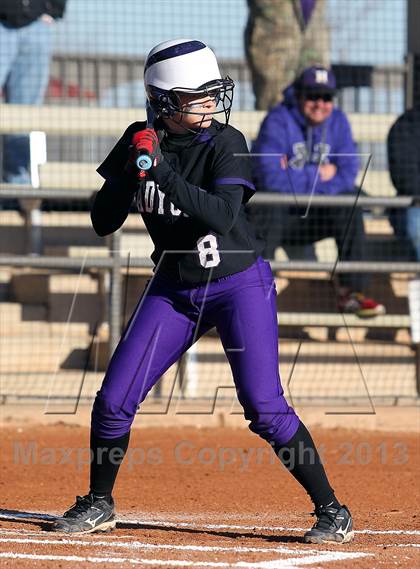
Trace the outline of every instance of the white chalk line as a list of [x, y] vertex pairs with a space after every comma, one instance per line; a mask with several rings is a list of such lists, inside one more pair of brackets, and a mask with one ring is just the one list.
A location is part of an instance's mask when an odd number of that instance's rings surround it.
[[283, 546], [265, 547], [229, 546], [209, 546], [158, 544], [154, 544], [136, 541], [130, 541], [126, 542], [118, 541], [104, 541], [94, 540], [90, 541], [78, 539], [70, 539], [66, 538], [60, 539], [7, 538], [0, 538], [0, 543], [26, 543], [52, 545], [61, 545], [65, 544], [96, 547], [110, 547], [136, 549], [192, 551], [201, 552], [222, 552], [245, 553], [282, 553], [296, 555], [303, 555], [319, 553], [319, 550], [311, 549], [307, 549], [300, 551]]
[[387, 547], [385, 548], [392, 547], [405, 547], [410, 548], [408, 547], [416, 548], [420, 548], [420, 544], [416, 544], [418, 543], [414, 544], [377, 544], [377, 547]]
[[[20, 538], [0, 538], [0, 543], [20, 543], [25, 544], [30, 543], [44, 545], [75, 545], [93, 547], [106, 547], [135, 549], [164, 550], [204, 552], [223, 552], [239, 554], [242, 553], [263, 553], [295, 555], [302, 556], [304, 561], [315, 556], [329, 557], [332, 552], [328, 550], [324, 551], [315, 549], [309, 549], [298, 550], [284, 546], [264, 547], [224, 546], [206, 546], [184, 545], [160, 544], [155, 544], [133, 541], [126, 542], [114, 541], [89, 541], [77, 539], [42, 539]], [[373, 554], [358, 552], [339, 552], [340, 559], [347, 559], [357, 557], [362, 557]]]
[[91, 557], [56, 555], [27, 554], [10, 552], [0, 553], [0, 558], [19, 559], [44, 560], [56, 561], [77, 562], [82, 562], [99, 563], [103, 564], [108, 563], [128, 563], [136, 565], [163, 565], [177, 567], [185, 567], [190, 566], [197, 567], [201, 566], [208, 567], [231, 567], [235, 565], [225, 563], [201, 562], [200, 563], [181, 560], [165, 560], [143, 559], [135, 559], [119, 557]]
[[[191, 566], [224, 567], [247, 567], [257, 569], [275, 569], [298, 568], [304, 565], [311, 565], [320, 562], [340, 561], [370, 556], [373, 554], [358, 552], [335, 552], [310, 549], [298, 550], [282, 546], [268, 547], [220, 546], [208, 546], [157, 544], [153, 544], [135, 541], [124, 542], [118, 541], [108, 541], [72, 539], [63, 538], [57, 539], [34, 538], [0, 538], [0, 543], [19, 544], [34, 544], [42, 546], [65, 545], [96, 547], [122, 548], [144, 550], [193, 551], [193, 552], [241, 554], [250, 553], [284, 554], [292, 557], [254, 562], [238, 561], [234, 563], [202, 561], [187, 562], [183, 560], [168, 560], [146, 559], [139, 560], [131, 558], [101, 557], [101, 562], [115, 563], [119, 562], [136, 563], [141, 561], [150, 565]], [[91, 555], [77, 559], [73, 556], [60, 556], [52, 555], [39, 557], [39, 554], [29, 554], [36, 557], [29, 557], [33, 559], [44, 559], [68, 561], [74, 562], [79, 560], [97, 562]], [[0, 558], [9, 554], [14, 558], [20, 555], [15, 552], [5, 552], [5, 555], [0, 554]]]
[[[168, 527], [176, 526], [183, 527], [187, 527], [195, 529], [216, 529], [239, 530], [247, 530], [293, 532], [306, 532], [309, 528], [295, 527], [273, 526], [241, 525], [219, 524], [203, 524], [192, 522], [182, 522], [180, 521], [174, 522], [163, 520], [133, 519], [129, 518], [119, 518], [116, 522], [137, 526], [148, 525]], [[355, 534], [401, 535], [399, 534], [410, 535], [420, 535], [420, 530], [379, 530], [363, 529], [361, 530], [355, 530]]]
[[[187, 521], [181, 521], [181, 519], [171, 520], [164, 519], [152, 520], [148, 518], [141, 519], [126, 517], [119, 517], [116, 524], [127, 524], [135, 526], [153, 526], [189, 528], [195, 529], [224, 530], [240, 530], [282, 532], [306, 532], [309, 528], [296, 527], [274, 526], [243, 525], [235, 524], [209, 524]], [[360, 530], [355, 530], [355, 534], [380, 535], [420, 535], [420, 530], [404, 530], [400, 529], [382, 530], [362, 529]], [[24, 513], [10, 514], [0, 513], [0, 519], [38, 519], [50, 521], [55, 520], [57, 516], [45, 513]]]
[[291, 568], [298, 569], [304, 565], [311, 565], [315, 563], [322, 562], [339, 561], [344, 559], [365, 557], [369, 554], [359, 553], [341, 553], [329, 552], [321, 553], [305, 558], [298, 558], [280, 559], [271, 561], [253, 562], [235, 562], [231, 563], [225, 562], [196, 561], [178, 560], [152, 559], [138, 559], [119, 557], [103, 557], [64, 555], [51, 555], [33, 554], [10, 552], [0, 552], [0, 558], [42, 560], [75, 562], [108, 563], [126, 563], [138, 565], [160, 565], [178, 567], [217, 567], [222, 568], [226, 567], [256, 569], [287, 569]]

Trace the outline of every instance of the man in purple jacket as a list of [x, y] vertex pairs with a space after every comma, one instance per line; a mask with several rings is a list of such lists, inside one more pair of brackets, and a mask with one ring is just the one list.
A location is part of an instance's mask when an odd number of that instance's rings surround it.
[[[333, 98], [336, 91], [336, 80], [331, 70], [315, 65], [306, 69], [284, 92], [284, 101], [273, 108], [266, 116], [252, 150], [253, 154], [254, 174], [257, 186], [261, 191], [308, 195], [322, 195], [355, 194], [355, 182], [359, 165], [356, 145], [353, 140], [350, 126], [345, 114], [334, 106]], [[264, 257], [273, 259], [275, 247], [297, 245], [307, 245], [327, 237], [335, 237], [341, 261], [363, 260], [365, 234], [361, 209], [355, 208], [350, 226], [348, 227], [352, 209], [347, 207], [318, 207], [311, 205], [307, 216], [302, 217], [306, 210], [294, 207], [257, 208], [252, 215], [267, 244]], [[369, 317], [385, 313], [385, 307], [361, 293], [366, 286], [365, 275], [355, 273], [339, 275], [339, 309], [354, 313], [361, 317]]]

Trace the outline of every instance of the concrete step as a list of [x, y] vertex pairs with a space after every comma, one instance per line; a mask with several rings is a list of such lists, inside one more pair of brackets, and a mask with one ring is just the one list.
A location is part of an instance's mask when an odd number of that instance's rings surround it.
[[[47, 212], [42, 212], [42, 224], [44, 228], [81, 228], [88, 229], [93, 231], [92, 224], [89, 211], [49, 211]], [[24, 226], [24, 221], [21, 215], [15, 212], [0, 212], [0, 225], [11, 225]], [[124, 224], [124, 229], [131, 230], [145, 230], [144, 222], [138, 213], [130, 213]]]
[[89, 335], [89, 326], [88, 322], [81, 322], [74, 319], [52, 322], [48, 321], [48, 310], [46, 306], [42, 305], [34, 305], [5, 302], [0, 303], [0, 338], [21, 337], [32, 337], [33, 340], [42, 339], [48, 339], [52, 337], [62, 337], [65, 333], [73, 337], [80, 337], [84, 339]]
[[59, 398], [68, 399], [68, 406], [74, 405], [80, 393], [82, 398], [86, 397], [93, 398], [100, 386], [103, 379], [103, 373], [89, 372], [85, 374], [79, 370], [59, 370], [58, 373], [39, 370], [41, 371], [22, 371], [6, 372], [2, 373], [2, 387], [1, 394], [3, 398], [38, 398], [47, 400], [48, 397], [55, 399]]
[[[96, 257], [109, 257], [111, 252], [109, 246], [85, 245], [56, 244], [50, 245], [46, 244], [43, 249], [43, 254], [50, 256], [81, 257], [89, 256], [89, 258]], [[154, 246], [152, 241], [148, 234], [142, 231], [136, 232], [130, 232], [124, 231], [121, 236], [120, 254], [124, 257], [130, 256], [133, 257], [149, 257], [154, 250]]]
[[[280, 371], [285, 392], [291, 401], [295, 398], [359, 398], [369, 404], [369, 397], [415, 396], [415, 373], [412, 354], [408, 347], [394, 346], [389, 355], [382, 354], [377, 346], [376, 353], [368, 354], [359, 353], [367, 350], [357, 344], [358, 361], [350, 344], [342, 345], [337, 353], [337, 344], [331, 344], [320, 354], [319, 345], [307, 343], [300, 346], [298, 358], [294, 366], [298, 343], [281, 346], [280, 359]], [[50, 397], [54, 399], [70, 399], [74, 401], [80, 391], [82, 397], [93, 397], [100, 385], [103, 375], [97, 371], [88, 371], [83, 382], [84, 370], [52, 370], [34, 369], [26, 370], [22, 368], [18, 370], [5, 370], [2, 374], [2, 396], [35, 397]], [[236, 398], [230, 368], [224, 355], [220, 350], [216, 353], [207, 351], [191, 350], [185, 363], [183, 376], [184, 396], [194, 398], [207, 398], [211, 401], [218, 397]], [[179, 385], [179, 367], [175, 364], [165, 375], [160, 385], [162, 394], [168, 397], [174, 384]], [[395, 348], [400, 349], [397, 355]]]
[[410, 316], [405, 314], [393, 314], [378, 316], [374, 318], [360, 318], [352, 314], [309, 313], [295, 313], [279, 312], [278, 317], [279, 325], [311, 327], [315, 326], [332, 327], [382, 328], [410, 328]]
[[14, 301], [24, 304], [41, 304], [48, 305], [51, 294], [98, 294], [98, 282], [95, 274], [86, 272], [78, 274], [66, 273], [52, 273], [51, 271], [15, 270], [10, 279], [10, 292]]
[[0, 338], [0, 374], [19, 371], [24, 372], [54, 372], [63, 366], [81, 369], [86, 366], [86, 351], [89, 345], [90, 337], [71, 336], [71, 335], [35, 337], [31, 334], [26, 336], [20, 335]]
[[[145, 111], [137, 108], [109, 108], [44, 105], [39, 107], [34, 107], [30, 105], [12, 105], [8, 104], [2, 111], [1, 133], [16, 132], [43, 131], [49, 134], [80, 136], [111, 136], [119, 139], [126, 125], [136, 121], [145, 119]], [[363, 141], [380, 142], [384, 141], [390, 128], [397, 118], [395, 114], [382, 114], [350, 113], [348, 116], [355, 140], [359, 142]], [[262, 121], [266, 115], [266, 111], [233, 111], [230, 118], [230, 123], [241, 131], [251, 140], [255, 139]]]
[[[103, 179], [96, 173], [97, 164], [87, 163], [59, 162], [48, 162], [40, 167], [40, 184], [42, 188], [67, 189], [91, 189], [92, 191], [99, 190], [103, 183]], [[396, 196], [396, 191], [392, 184], [388, 171], [377, 171], [370, 169], [365, 176], [363, 189], [371, 196], [389, 197]], [[364, 174], [363, 164], [357, 180], [358, 185], [362, 181]]]
[[40, 185], [43, 188], [68, 189], [76, 189], [81, 188], [86, 189], [99, 190], [103, 183], [103, 178], [96, 172], [97, 164], [87, 163], [57, 162], [48, 162], [44, 164], [39, 167]]
[[[413, 353], [408, 345], [367, 341], [360, 334], [352, 332], [351, 338], [343, 334], [339, 342], [319, 341], [297, 341], [280, 339], [280, 367], [284, 387], [291, 397], [359, 397], [368, 400], [368, 396], [415, 396], [415, 370]], [[10, 338], [2, 338], [0, 342], [0, 371], [2, 378], [2, 394], [9, 396], [46, 397], [49, 393], [54, 398], [74, 398], [80, 390], [90, 339], [88, 335], [83, 338], [70, 336], [54, 337], [30, 334]], [[214, 397], [218, 387], [221, 396], [232, 394], [233, 385], [230, 368], [219, 339], [211, 336], [206, 336], [188, 352], [183, 365], [184, 393], [190, 397]], [[96, 344], [92, 350], [87, 383], [83, 387], [82, 396], [93, 397], [103, 376], [102, 371], [108, 363], [108, 355], [101, 363]], [[162, 393], [169, 394], [180, 373], [179, 365], [174, 365], [166, 374], [161, 386]], [[107, 327], [98, 336], [104, 348]]]
[[6, 332], [4, 326], [22, 323], [24, 320], [39, 321], [45, 321], [47, 315], [47, 311], [45, 306], [37, 304], [29, 304], [23, 305], [17, 302], [0, 302], [0, 320], [2, 327], [0, 330], [0, 334], [4, 334]]
[[90, 258], [97, 257], [110, 257], [110, 252], [109, 247], [105, 246], [77, 246], [55, 245], [46, 245], [43, 249], [43, 254], [47, 256], [51, 256], [56, 257], [60, 256], [65, 257], [80, 257], [84, 258], [86, 255]]

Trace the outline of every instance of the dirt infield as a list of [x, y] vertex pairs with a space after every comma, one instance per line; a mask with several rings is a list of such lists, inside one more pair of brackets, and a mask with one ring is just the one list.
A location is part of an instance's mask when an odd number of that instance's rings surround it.
[[71, 504], [76, 494], [86, 493], [88, 483], [87, 452], [89, 433], [86, 427], [57, 424], [41, 426], [3, 426], [2, 433], [0, 557], [3, 567], [91, 567], [97, 564], [104, 566], [211, 567], [288, 568], [292, 567], [361, 568], [416, 567], [420, 560], [419, 463], [418, 435], [411, 433], [390, 433], [318, 428], [313, 431], [337, 495], [353, 512], [357, 532], [354, 543], [344, 546], [309, 546], [302, 543], [302, 532], [313, 523], [310, 500], [262, 441], [246, 429], [181, 427], [133, 429], [129, 453], [122, 468], [115, 493], [119, 523], [113, 533], [69, 538], [48, 532], [51, 520]]

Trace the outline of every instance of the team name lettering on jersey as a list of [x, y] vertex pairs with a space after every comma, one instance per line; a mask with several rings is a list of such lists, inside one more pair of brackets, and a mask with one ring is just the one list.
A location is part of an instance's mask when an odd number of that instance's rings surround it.
[[152, 181], [147, 181], [141, 185], [137, 192], [135, 200], [139, 213], [154, 213], [158, 215], [163, 215], [177, 217], [181, 216], [188, 217], [188, 214], [184, 213], [173, 204], [162, 191], [159, 190], [159, 185]]
[[[174, 217], [184, 216], [185, 217], [189, 216], [182, 212], [159, 190], [159, 185], [152, 181], [148, 181], [140, 185], [135, 199], [137, 207], [140, 213], [155, 213], [158, 215], [170, 215]], [[198, 253], [199, 262], [202, 267], [207, 268], [217, 267], [221, 261], [220, 253], [218, 249], [219, 244], [215, 235], [210, 233], [197, 240], [196, 245]]]
[[331, 145], [323, 142], [317, 143], [313, 146], [312, 152], [309, 152], [305, 142], [299, 142], [294, 144], [293, 145], [293, 155], [288, 162], [290, 167], [296, 170], [302, 170], [306, 164], [310, 163], [315, 164], [324, 164], [329, 163], [328, 155], [331, 149]]

